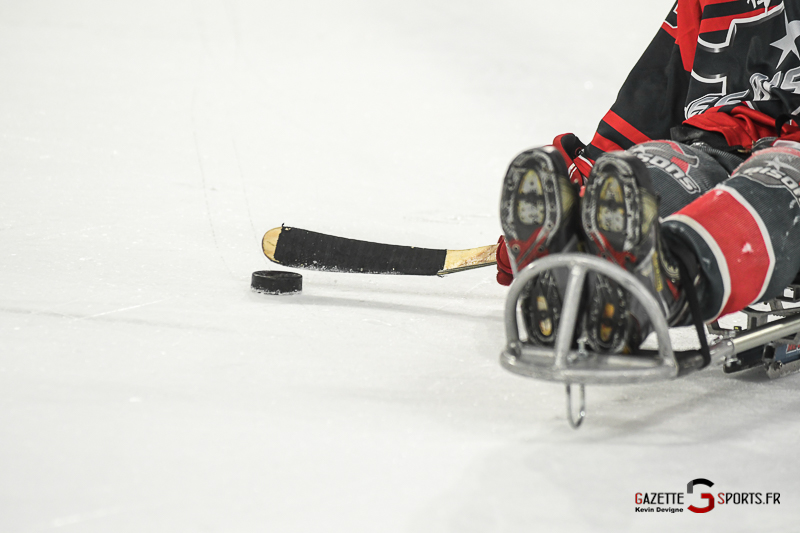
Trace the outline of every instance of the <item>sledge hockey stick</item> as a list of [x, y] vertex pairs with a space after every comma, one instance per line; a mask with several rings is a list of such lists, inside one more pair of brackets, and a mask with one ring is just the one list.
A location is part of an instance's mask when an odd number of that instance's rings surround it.
[[305, 269], [339, 272], [414, 275], [443, 275], [496, 264], [496, 244], [465, 250], [432, 249], [386, 244], [339, 237], [286, 226], [270, 229], [263, 237], [262, 246], [265, 255], [272, 261], [284, 266]]

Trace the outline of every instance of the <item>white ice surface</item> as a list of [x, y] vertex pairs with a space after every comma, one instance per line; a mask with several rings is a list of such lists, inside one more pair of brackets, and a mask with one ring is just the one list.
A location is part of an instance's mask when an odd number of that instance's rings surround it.
[[[302, 296], [270, 297], [249, 291], [250, 272], [274, 267], [261, 255], [260, 236], [280, 223], [358, 238], [431, 247], [462, 248], [493, 243], [500, 232], [497, 214], [500, 179], [514, 154], [569, 130], [589, 139], [623, 79], [657, 29], [671, 2], [382, 1], [188, 0], [121, 2], [95, 0], [0, 2], [0, 518], [0, 532], [78, 531], [471, 532], [502, 531], [791, 531], [796, 525], [800, 480], [795, 454], [800, 418], [799, 376], [769, 382], [758, 372], [731, 377], [713, 368], [673, 383], [588, 389], [589, 417], [580, 432], [566, 425], [562, 386], [517, 377], [501, 369], [503, 289], [490, 268], [439, 278], [366, 276], [305, 272]], [[679, 492], [699, 476], [715, 481], [715, 492], [781, 492], [781, 506], [719, 506], [708, 514], [635, 514], [635, 492]]]

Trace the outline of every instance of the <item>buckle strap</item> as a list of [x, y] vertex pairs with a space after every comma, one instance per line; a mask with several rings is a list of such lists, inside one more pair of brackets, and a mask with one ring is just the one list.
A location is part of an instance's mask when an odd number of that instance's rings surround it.
[[679, 271], [682, 282], [682, 287], [686, 294], [694, 326], [695, 326], [700, 344], [700, 352], [703, 358], [703, 365], [699, 368], [704, 368], [709, 365], [711, 361], [711, 357], [703, 323], [695, 282], [699, 273], [698, 262], [692, 251], [680, 246], [673, 246], [668, 250], [678, 264]]

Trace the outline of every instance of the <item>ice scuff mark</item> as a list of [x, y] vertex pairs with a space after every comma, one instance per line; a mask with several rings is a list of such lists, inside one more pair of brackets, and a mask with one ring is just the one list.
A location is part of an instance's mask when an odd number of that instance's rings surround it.
[[88, 316], [84, 316], [79, 318], [75, 318], [74, 320], [82, 320], [91, 319], [115, 313], [117, 313], [156, 304], [171, 299], [169, 298], [164, 298], [158, 300], [126, 307], [115, 309], [108, 311]]

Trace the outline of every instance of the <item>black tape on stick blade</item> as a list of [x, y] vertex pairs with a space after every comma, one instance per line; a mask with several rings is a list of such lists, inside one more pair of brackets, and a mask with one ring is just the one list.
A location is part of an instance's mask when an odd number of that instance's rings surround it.
[[275, 251], [275, 261], [286, 266], [308, 269], [316, 269], [341, 272], [375, 273], [379, 274], [392, 273], [411, 275], [435, 275], [443, 268], [448, 250], [440, 249], [430, 249], [370, 242], [333, 236], [296, 228], [284, 227], [279, 237]]

